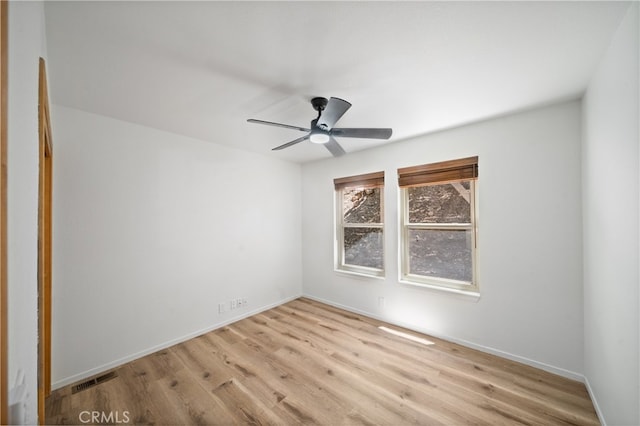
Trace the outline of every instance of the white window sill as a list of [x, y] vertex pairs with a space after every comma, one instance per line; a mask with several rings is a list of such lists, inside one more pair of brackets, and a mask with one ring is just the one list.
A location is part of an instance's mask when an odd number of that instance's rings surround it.
[[334, 272], [340, 275], [359, 278], [362, 279], [366, 278], [367, 279], [372, 279], [383, 280], [385, 279], [384, 272], [377, 272], [383, 275], [379, 275], [370, 273], [340, 269], [334, 269]]
[[433, 291], [439, 292], [446, 293], [458, 296], [468, 300], [477, 301], [480, 299], [480, 293], [477, 291], [464, 290], [460, 289], [442, 286], [428, 284], [405, 280], [400, 279], [399, 282], [400, 284], [423, 288]]

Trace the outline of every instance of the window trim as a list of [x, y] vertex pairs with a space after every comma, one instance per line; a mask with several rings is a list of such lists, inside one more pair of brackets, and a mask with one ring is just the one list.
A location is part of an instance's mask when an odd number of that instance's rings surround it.
[[[398, 271], [400, 283], [425, 287], [470, 295], [479, 295], [478, 260], [478, 181], [478, 157], [469, 157], [464, 159], [448, 161], [398, 169], [399, 199], [399, 213], [398, 217], [399, 229], [398, 235], [399, 259], [399, 266]], [[471, 283], [462, 281], [439, 277], [431, 277], [410, 273], [409, 238], [408, 233], [413, 229], [471, 230], [471, 246], [472, 278]], [[470, 181], [470, 205], [471, 223], [409, 223], [408, 195], [408, 188], [412, 187], [432, 185], [440, 185], [463, 181]]]
[[[384, 212], [385, 208], [384, 197], [384, 171], [334, 179], [335, 226], [334, 269], [336, 272], [376, 278], [384, 278], [386, 273], [385, 248], [385, 223]], [[382, 246], [383, 250], [382, 259], [382, 269], [376, 268], [349, 264], [345, 263], [344, 236], [344, 228], [376, 228], [382, 230]], [[380, 192], [380, 223], [345, 223], [343, 210], [343, 192], [345, 188], [359, 188], [363, 189], [372, 188], [379, 188]]]

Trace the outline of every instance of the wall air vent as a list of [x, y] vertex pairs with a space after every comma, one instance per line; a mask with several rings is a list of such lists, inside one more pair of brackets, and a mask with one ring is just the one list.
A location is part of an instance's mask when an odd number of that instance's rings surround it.
[[112, 379], [118, 376], [117, 372], [113, 371], [103, 375], [93, 378], [76, 385], [72, 386], [72, 394], [74, 394]]

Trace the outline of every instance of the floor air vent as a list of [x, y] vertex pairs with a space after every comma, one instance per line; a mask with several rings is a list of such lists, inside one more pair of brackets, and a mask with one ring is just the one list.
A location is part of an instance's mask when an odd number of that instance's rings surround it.
[[97, 377], [73, 386], [72, 389], [72, 394], [74, 394], [107, 381], [116, 377], [117, 377], [117, 372], [113, 371]]

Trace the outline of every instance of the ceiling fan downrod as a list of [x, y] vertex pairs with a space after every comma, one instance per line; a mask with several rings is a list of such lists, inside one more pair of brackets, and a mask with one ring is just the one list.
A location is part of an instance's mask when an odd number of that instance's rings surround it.
[[326, 98], [322, 97], [314, 97], [316, 98], [312, 98], [311, 103], [314, 110], [318, 111], [320, 117], [321, 112], [325, 109], [327, 104], [328, 104], [328, 100]]

